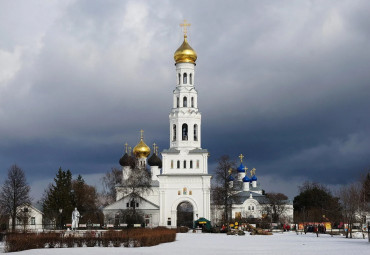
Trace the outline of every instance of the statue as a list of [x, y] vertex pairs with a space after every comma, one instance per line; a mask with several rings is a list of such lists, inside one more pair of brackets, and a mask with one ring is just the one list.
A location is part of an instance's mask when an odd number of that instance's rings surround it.
[[75, 209], [72, 213], [72, 227], [71, 225], [72, 230], [76, 230], [78, 227], [80, 214], [78, 210], [77, 209], [76, 207]]

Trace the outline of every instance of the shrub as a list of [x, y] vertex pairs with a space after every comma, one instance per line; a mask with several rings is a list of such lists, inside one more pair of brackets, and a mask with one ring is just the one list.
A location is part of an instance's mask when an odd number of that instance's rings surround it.
[[118, 247], [122, 246], [129, 247], [140, 247], [157, 245], [161, 243], [176, 241], [176, 229], [158, 228], [154, 229], [130, 229], [122, 231], [117, 231], [111, 230], [99, 233], [91, 232], [86, 232], [84, 236], [80, 236], [73, 233], [67, 234], [54, 232], [46, 233], [11, 233], [7, 235], [5, 246], [5, 251], [10, 252], [26, 250], [30, 249], [43, 248], [70, 247], [74, 247], [76, 246], [81, 247], [85, 245], [88, 247], [100, 246], [105, 247], [111, 246]]

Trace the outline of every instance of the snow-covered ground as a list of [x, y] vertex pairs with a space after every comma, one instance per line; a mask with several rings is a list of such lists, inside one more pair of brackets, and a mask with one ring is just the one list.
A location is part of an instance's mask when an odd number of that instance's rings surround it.
[[306, 254], [323, 254], [327, 255], [336, 254], [354, 254], [358, 255], [363, 254], [370, 255], [370, 244], [367, 239], [347, 239], [341, 236], [320, 235], [318, 238], [315, 234], [309, 233], [305, 235], [297, 235], [293, 232], [288, 233], [277, 233], [271, 236], [251, 236], [247, 234], [244, 236], [228, 236], [225, 234], [195, 234], [191, 233], [183, 234], [177, 234], [177, 240], [171, 243], [167, 243], [152, 247], [132, 248], [113, 248], [115, 247], [103, 248], [98, 247], [92, 248], [63, 248], [45, 249], [29, 250], [10, 254], [44, 255], [54, 254], [57, 255], [75, 255], [98, 255], [123, 254], [127, 255], [136, 254], [146, 254], [151, 255], [156, 254], [167, 255], [180, 255], [184, 254], [188, 255], [207, 254], [251, 254], [255, 255], [262, 254], [281, 254], [285, 255]]

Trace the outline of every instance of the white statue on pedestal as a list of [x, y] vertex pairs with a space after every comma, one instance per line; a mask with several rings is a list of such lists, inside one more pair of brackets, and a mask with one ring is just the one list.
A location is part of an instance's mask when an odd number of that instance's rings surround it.
[[76, 207], [75, 209], [72, 213], [72, 224], [71, 228], [72, 230], [76, 230], [78, 227], [80, 214], [78, 210], [77, 209]]

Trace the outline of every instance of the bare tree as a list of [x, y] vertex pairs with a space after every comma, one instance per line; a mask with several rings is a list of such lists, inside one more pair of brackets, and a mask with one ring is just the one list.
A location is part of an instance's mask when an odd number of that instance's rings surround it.
[[340, 192], [340, 198], [344, 220], [348, 225], [348, 230], [346, 234], [347, 239], [349, 235], [351, 239], [352, 237], [352, 232], [353, 224], [357, 220], [359, 215], [360, 215], [361, 195], [361, 187], [357, 183], [353, 183], [348, 185], [341, 188], [339, 192]]
[[265, 200], [266, 206], [270, 208], [270, 209], [265, 211], [270, 214], [271, 214], [272, 221], [276, 222], [280, 222], [281, 217], [287, 210], [288, 197], [284, 194], [280, 193], [266, 193], [265, 198]]
[[223, 223], [228, 222], [231, 215], [231, 207], [233, 203], [237, 202], [237, 197], [235, 196], [236, 190], [234, 186], [230, 184], [230, 168], [234, 173], [236, 163], [230, 159], [228, 155], [222, 155], [218, 160], [218, 164], [214, 174], [215, 178], [215, 182], [212, 188], [212, 200], [215, 205], [220, 207], [223, 211]]
[[17, 214], [17, 208], [22, 205], [31, 203], [31, 199], [29, 194], [30, 190], [30, 186], [27, 183], [25, 175], [21, 168], [14, 164], [9, 168], [8, 173], [8, 177], [1, 188], [0, 193], [0, 206], [6, 214], [11, 216], [12, 222], [12, 231], [15, 231], [16, 222]]
[[151, 184], [151, 176], [149, 170], [144, 167], [140, 167], [137, 163], [135, 168], [133, 168], [127, 180], [122, 181], [121, 191], [129, 197], [130, 205], [129, 211], [130, 210], [132, 215], [135, 216], [137, 215], [137, 210], [136, 212], [137, 205], [140, 201], [142, 196], [149, 193], [152, 189]]
[[116, 200], [116, 185], [121, 183], [122, 181], [122, 171], [115, 167], [113, 167], [110, 172], [108, 172], [103, 176], [101, 180], [103, 185], [103, 190], [102, 194], [99, 194], [100, 198], [99, 199], [102, 206], [105, 206], [112, 203]]

